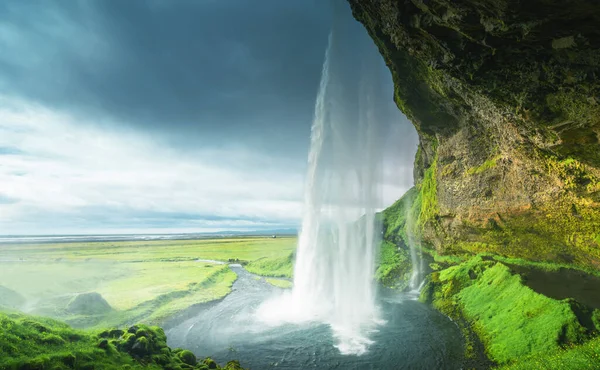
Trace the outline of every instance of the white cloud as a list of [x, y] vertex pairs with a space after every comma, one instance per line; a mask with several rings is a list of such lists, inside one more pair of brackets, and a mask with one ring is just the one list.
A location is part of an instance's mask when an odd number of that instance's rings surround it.
[[31, 233], [79, 232], [78, 228], [141, 228], [166, 222], [165, 226], [178, 229], [245, 228], [295, 224], [300, 218], [303, 179], [301, 174], [285, 171], [286, 164], [241, 147], [208, 148], [200, 147], [195, 150], [180, 151], [163, 144], [160, 140], [140, 133], [116, 129], [116, 125], [96, 125], [92, 122], [83, 122], [74, 117], [3, 97], [0, 101], [0, 147], [17, 148], [17, 154], [0, 155], [0, 195], [15, 201], [0, 205], [0, 234]]

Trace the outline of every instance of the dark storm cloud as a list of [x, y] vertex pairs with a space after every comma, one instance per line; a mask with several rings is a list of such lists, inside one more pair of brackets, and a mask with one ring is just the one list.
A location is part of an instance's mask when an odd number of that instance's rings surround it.
[[314, 102], [329, 28], [329, 5], [327, 1], [309, 0], [146, 1], [14, 1], [0, 3], [0, 91], [36, 100], [42, 103], [88, 116], [95, 115], [107, 121], [116, 121], [165, 134], [179, 145], [239, 140], [279, 154], [283, 152], [306, 152]]

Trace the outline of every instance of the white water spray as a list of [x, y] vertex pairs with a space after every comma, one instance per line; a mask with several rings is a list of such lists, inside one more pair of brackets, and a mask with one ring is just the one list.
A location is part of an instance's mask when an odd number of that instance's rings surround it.
[[315, 110], [308, 165], [303, 221], [298, 243], [293, 289], [289, 294], [264, 304], [258, 310], [258, 316], [268, 323], [315, 321], [330, 324], [340, 352], [350, 354], [363, 354], [371, 342], [367, 336], [378, 322], [378, 311], [375, 302], [373, 277], [375, 253], [380, 240], [380, 230], [375, 228], [375, 212], [381, 208], [382, 167], [381, 122], [377, 118], [376, 100], [381, 63], [376, 49], [366, 37], [360, 38], [348, 31], [353, 25], [337, 16], [329, 40]]

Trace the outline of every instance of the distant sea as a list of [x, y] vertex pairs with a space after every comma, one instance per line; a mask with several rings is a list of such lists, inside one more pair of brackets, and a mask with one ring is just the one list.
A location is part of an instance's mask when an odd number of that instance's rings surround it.
[[146, 240], [187, 240], [235, 237], [254, 236], [292, 236], [297, 235], [297, 229], [278, 229], [276, 230], [229, 231], [225, 231], [205, 233], [141, 234], [85, 235], [10, 235], [0, 236], [0, 244], [8, 244], [25, 243], [29, 244], [38, 243], [58, 243], [81, 242], [131, 241]]

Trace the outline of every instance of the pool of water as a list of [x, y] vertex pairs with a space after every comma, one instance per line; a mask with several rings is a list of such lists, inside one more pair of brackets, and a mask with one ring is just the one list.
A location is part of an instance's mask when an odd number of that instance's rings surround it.
[[281, 289], [274, 287], [238, 266], [231, 266], [239, 276], [232, 288], [232, 292], [219, 303], [208, 305], [191, 318], [167, 330], [170, 346], [190, 349], [199, 357], [211, 357], [222, 364], [231, 359], [238, 359], [244, 367], [256, 369], [460, 369], [463, 362], [463, 343], [460, 331], [452, 321], [429, 307], [415, 300], [415, 296], [407, 293], [385, 292], [380, 294], [379, 303], [382, 319], [386, 322], [369, 332], [369, 337], [373, 342], [364, 355], [342, 355], [335, 346], [330, 327], [324, 324], [312, 323], [299, 325], [289, 324], [278, 326], [270, 326], [256, 319], [255, 312], [260, 304], [274, 295], [283, 293]]

